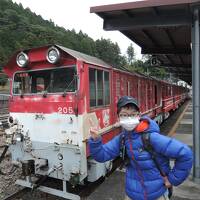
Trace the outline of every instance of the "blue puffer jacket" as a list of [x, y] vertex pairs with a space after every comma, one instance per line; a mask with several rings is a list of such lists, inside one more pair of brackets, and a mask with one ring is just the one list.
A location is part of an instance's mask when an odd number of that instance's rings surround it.
[[[120, 134], [125, 134], [125, 143], [127, 151], [128, 156], [132, 162], [126, 167], [126, 192], [128, 196], [132, 199], [137, 200], [154, 200], [158, 198], [164, 194], [166, 190], [163, 179], [159, 171], [156, 167], [154, 162], [151, 158], [151, 155], [146, 151], [144, 149], [141, 136], [141, 133], [137, 133], [133, 131], [129, 133], [125, 131]], [[192, 160], [193, 158], [191, 149], [186, 145], [175, 139], [159, 134], [159, 128], [156, 122], [147, 117], [144, 117], [143, 120], [147, 120], [149, 124], [148, 129], [144, 131], [150, 133], [150, 141], [157, 155], [157, 160], [165, 174], [167, 174], [169, 180], [172, 185], [176, 186], [182, 183], [188, 176], [192, 166]], [[101, 138], [95, 141], [91, 138], [89, 140], [89, 144], [91, 156], [98, 162], [104, 162], [115, 158], [119, 155], [120, 151], [121, 137], [118, 135], [106, 144], [102, 144]], [[169, 158], [175, 159], [175, 163], [173, 168], [171, 170], [169, 163]], [[135, 161], [131, 160], [132, 156], [133, 154]], [[133, 149], [131, 154], [130, 146]]]

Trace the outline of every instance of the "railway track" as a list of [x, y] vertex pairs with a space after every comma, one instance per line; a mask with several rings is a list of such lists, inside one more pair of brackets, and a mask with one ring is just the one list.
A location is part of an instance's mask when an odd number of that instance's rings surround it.
[[8, 106], [8, 97], [9, 99], [8, 95], [2, 94], [0, 94], [0, 127], [1, 125], [6, 126], [8, 125], [8, 121], [7, 120], [9, 115]]
[[28, 192], [32, 191], [31, 190], [30, 188], [22, 188], [22, 189], [17, 191], [12, 194], [11, 194], [6, 197], [2, 199], [5, 200], [14, 200], [21, 199], [21, 196], [27, 193]]
[[[75, 187], [75, 188], [67, 186], [67, 187], [71, 193], [77, 194], [79, 195], [81, 200], [86, 200], [89, 195], [93, 192], [95, 191], [95, 189], [103, 183], [105, 179], [105, 177], [103, 177], [92, 183], [86, 183], [86, 185], [80, 186]], [[33, 200], [38, 199], [34, 197], [36, 193], [42, 193], [41, 191], [37, 190], [32, 191], [31, 188], [27, 188], [25, 187], [5, 197], [3, 200], [26, 200], [28, 199]], [[49, 185], [53, 186], [58, 189], [62, 189], [60, 188], [62, 187], [59, 181], [52, 178], [48, 178], [46, 184], [43, 186], [47, 186]], [[46, 194], [45, 192], [45, 198], [41, 198], [41, 199], [50, 200], [55, 199], [60, 200], [64, 200], [64, 198], [58, 197], [50, 194]], [[106, 176], [107, 177], [109, 176], [115, 171], [119, 164], [119, 160], [116, 160], [113, 168]]]
[[[81, 187], [81, 186], [74, 189], [72, 189], [74, 193], [78, 194], [80, 196], [81, 200], [86, 200], [89, 195], [101, 184], [103, 183], [105, 178], [100, 178], [99, 180], [92, 184], [92, 183]], [[35, 196], [34, 193], [37, 193], [41, 191], [34, 191], [32, 194], [32, 190], [29, 188], [27, 188], [25, 187], [3, 198], [3, 200], [24, 200], [29, 199], [31, 200], [30, 196]], [[50, 200], [55, 199], [59, 200], [63, 199], [63, 198], [55, 196], [50, 194], [46, 194], [44, 199], [43, 197], [42, 199]], [[29, 197], [27, 199], [26, 195], [27, 193]]]
[[3, 109], [2, 111], [1, 109], [0, 116], [0, 125], [4, 125], [2, 126], [4, 127], [8, 125], [8, 118], [9, 116], [8, 109]]

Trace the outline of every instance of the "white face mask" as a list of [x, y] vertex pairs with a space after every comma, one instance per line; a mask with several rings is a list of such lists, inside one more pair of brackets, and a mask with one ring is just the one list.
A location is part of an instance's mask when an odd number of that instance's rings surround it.
[[125, 129], [128, 131], [131, 131], [140, 123], [139, 118], [140, 117], [127, 117], [125, 118], [120, 118], [120, 125]]

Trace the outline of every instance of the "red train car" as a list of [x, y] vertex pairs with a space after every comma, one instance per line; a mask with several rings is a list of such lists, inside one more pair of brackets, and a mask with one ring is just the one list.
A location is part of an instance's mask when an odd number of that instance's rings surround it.
[[66, 181], [74, 185], [83, 184], [85, 180], [92, 182], [103, 176], [109, 171], [112, 161], [104, 163], [98, 163], [91, 158], [87, 146], [87, 140], [89, 136], [90, 121], [101, 127], [101, 132], [104, 144], [120, 132], [120, 127], [115, 126], [117, 119], [116, 104], [119, 98], [124, 95], [130, 95], [134, 97], [138, 100], [142, 115], [148, 115], [160, 123], [168, 116], [170, 112], [178, 107], [185, 99], [187, 91], [183, 88], [137, 73], [133, 73], [112, 67], [101, 60], [61, 46], [55, 45], [31, 49], [16, 53], [4, 68], [5, 73], [10, 77], [11, 86], [9, 106], [10, 114], [9, 120], [10, 128], [6, 130], [7, 140], [14, 164], [22, 167], [23, 175], [28, 178], [18, 180], [16, 183], [26, 187], [33, 187], [33, 177], [45, 176], [63, 180], [63, 191], [43, 186], [38, 188], [43, 191], [70, 199], [81, 199], [78, 195], [69, 193], [66, 189]]

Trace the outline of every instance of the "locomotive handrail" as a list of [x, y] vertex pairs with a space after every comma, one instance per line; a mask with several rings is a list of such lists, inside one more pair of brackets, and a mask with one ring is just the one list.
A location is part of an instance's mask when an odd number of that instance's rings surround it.
[[74, 145], [66, 143], [59, 143], [61, 144], [55, 143], [53, 143], [49, 145], [41, 148], [34, 148], [34, 150], [43, 150], [47, 149], [51, 147], [66, 148], [66, 146], [70, 149], [74, 149], [79, 150], [79, 146]]
[[5, 126], [3, 125], [7, 125], [8, 121], [7, 120], [9, 116], [8, 104], [9, 98], [10, 95], [4, 94], [0, 94], [0, 126], [3, 127]]
[[[119, 123], [117, 121], [116, 123], [107, 127], [105, 127], [99, 130], [98, 133], [99, 136], [103, 136], [102, 135], [107, 133], [108, 132], [120, 127]], [[82, 140], [82, 142], [87, 142], [89, 138], [85, 138], [87, 139]]]

